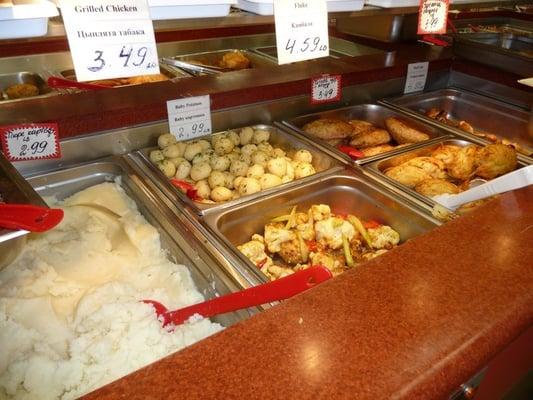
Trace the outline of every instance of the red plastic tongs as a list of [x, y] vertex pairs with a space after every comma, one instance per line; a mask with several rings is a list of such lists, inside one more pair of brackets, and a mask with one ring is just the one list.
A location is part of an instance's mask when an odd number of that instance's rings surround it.
[[55, 77], [49, 77], [47, 81], [47, 86], [54, 88], [74, 88], [86, 90], [97, 90], [108, 89], [111, 87], [96, 84], [79, 82], [77, 81], [66, 79], [53, 76]]
[[299, 271], [295, 273], [279, 279], [234, 293], [220, 297], [173, 311], [169, 311], [163, 304], [153, 300], [143, 300], [144, 303], [151, 304], [154, 308], [158, 318], [162, 321], [163, 327], [172, 324], [177, 325], [181, 324], [187, 320], [193, 315], [198, 314], [206, 318], [246, 308], [260, 305], [276, 301], [287, 299], [333, 277], [331, 273], [325, 266], [312, 266], [307, 269]]
[[0, 227], [8, 229], [20, 229], [32, 232], [44, 232], [53, 228], [62, 221], [64, 214], [63, 209], [53, 209], [31, 205], [11, 204], [0, 203]]
[[338, 150], [347, 155], [354, 160], [365, 157], [364, 153], [354, 147], [346, 145], [338, 145], [337, 148]]

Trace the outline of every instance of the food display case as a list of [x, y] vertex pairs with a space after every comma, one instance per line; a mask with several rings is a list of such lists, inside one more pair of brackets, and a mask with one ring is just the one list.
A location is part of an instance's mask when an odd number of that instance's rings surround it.
[[[517, 81], [529, 74], [530, 18], [521, 12], [499, 9], [504, 2], [483, 2], [490, 16], [465, 2], [450, 2], [456, 29], [451, 49], [416, 41], [417, 1], [327, 1], [331, 57], [278, 66], [272, 1], [203, 0], [199, 1], [149, 1], [163, 80], [153, 84], [113, 79], [114, 90], [59, 90], [46, 85], [51, 76], [76, 80], [61, 17], [54, 18], [44, 39], [0, 41], [0, 136], [7, 126], [56, 122], [62, 157], [10, 162], [1, 159], [0, 202], [35, 202], [65, 209], [67, 216], [57, 229], [40, 235], [0, 230], [0, 331], [0, 347], [8, 349], [0, 366], [0, 398], [82, 396], [89, 400], [114, 397], [253, 398], [394, 398], [453, 398], [477, 390], [499, 397], [520, 378], [522, 363], [500, 360], [509, 348], [526, 358], [528, 354], [520, 339], [531, 334], [531, 274], [533, 209], [531, 185], [492, 197], [440, 218], [432, 190], [452, 195], [533, 163], [532, 116], [533, 92]], [[306, 281], [286, 300], [221, 310], [208, 320], [197, 314], [183, 326], [164, 326], [143, 300], [161, 301], [173, 308], [230, 295], [233, 301], [241, 297], [238, 292], [295, 274], [316, 263], [328, 269], [329, 282]], [[213, 135], [193, 137], [185, 142], [168, 132], [168, 101], [207, 95]], [[406, 76], [410, 63], [429, 63], [423, 91], [405, 96]], [[312, 97], [312, 83], [319, 77], [340, 77], [339, 95], [329, 101]], [[13, 197], [4, 189], [7, 181], [25, 186], [27, 197]], [[198, 323], [211, 325], [213, 335], [187, 334], [187, 327]], [[193, 282], [197, 294], [179, 289], [166, 293], [167, 284]], [[182, 69], [171, 61], [209, 68], [209, 73]], [[493, 365], [504, 365], [514, 376], [492, 372]], [[75, 331], [57, 329], [58, 322], [76, 325]], [[232, 58], [247, 62], [235, 69], [226, 63]], [[16, 98], [21, 89], [32, 89], [28, 96]], [[100, 259], [99, 251], [113, 254], [108, 261]], [[83, 386], [93, 377], [112, 377]], [[451, 168], [460, 164], [461, 180]], [[402, 370], [401, 376], [382, 372]], [[125, 358], [114, 357], [118, 348]], [[406, 165], [417, 170], [400, 171]]]

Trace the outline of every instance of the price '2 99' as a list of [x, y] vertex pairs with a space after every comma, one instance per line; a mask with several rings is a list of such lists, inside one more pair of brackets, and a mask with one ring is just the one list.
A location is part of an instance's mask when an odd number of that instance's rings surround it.
[[285, 49], [291, 53], [289, 54], [300, 53], [313, 53], [318, 51], [322, 52], [327, 50], [328, 46], [324, 43], [322, 43], [320, 37], [316, 36], [317, 37], [307, 37], [300, 41], [300, 40], [289, 38], [286, 44]]

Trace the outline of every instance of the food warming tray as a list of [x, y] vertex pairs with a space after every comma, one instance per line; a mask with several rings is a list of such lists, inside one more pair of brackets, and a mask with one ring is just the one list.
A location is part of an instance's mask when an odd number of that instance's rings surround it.
[[402, 243], [414, 237], [429, 231], [438, 225], [437, 221], [423, 213], [405, 201], [396, 197], [360, 173], [348, 169], [333, 173], [322, 179], [304, 183], [296, 187], [223, 210], [206, 213], [205, 222], [229, 248], [253, 270], [258, 270], [236, 247], [250, 240], [254, 233], [263, 234], [263, 228], [265, 223], [278, 216], [289, 214], [294, 206], [298, 206], [298, 211], [306, 211], [314, 204], [328, 204], [333, 212], [343, 214], [350, 213], [367, 220], [374, 220], [389, 225], [400, 233]]
[[[350, 163], [354, 162], [347, 155], [341, 152], [333, 146], [303, 131], [302, 129], [304, 125], [317, 119], [326, 118], [340, 119], [346, 121], [353, 119], [358, 119], [367, 121], [379, 127], [385, 128], [384, 122], [386, 118], [393, 117], [398, 117], [405, 121], [408, 121], [409, 125], [429, 135], [431, 141], [446, 134], [446, 133], [440, 129], [425, 123], [416, 120], [384, 106], [375, 104], [361, 104], [323, 112], [321, 112], [300, 116], [282, 123], [294, 130], [299, 134], [304, 136], [308, 140], [317, 144], [325, 150], [339, 159]], [[412, 148], [425, 142], [419, 142], [373, 156], [362, 158], [356, 161], [359, 165], [373, 160], [382, 158], [389, 154], [397, 152], [401, 149]]]
[[454, 53], [460, 56], [473, 61], [479, 62], [526, 77], [533, 75], [533, 37], [520, 36], [509, 34], [487, 33], [471, 33], [469, 34], [460, 34], [455, 36]]
[[[75, 167], [28, 178], [28, 181], [41, 196], [53, 196], [59, 200], [66, 198], [77, 192], [97, 184], [117, 180], [128, 196], [134, 200], [141, 213], [160, 233], [162, 248], [166, 250], [170, 259], [187, 266], [199, 291], [208, 299], [240, 289], [222, 273], [220, 268], [207, 256], [203, 244], [195, 242], [185, 227], [177, 223], [176, 218], [171, 218], [168, 210], [159, 203], [148, 196], [146, 190], [136, 182], [140, 181], [122, 160], [113, 157], [104, 160]], [[225, 314], [212, 319], [226, 326], [230, 326], [249, 315], [245, 312]]]
[[16, 84], [31, 84], [37, 87], [39, 91], [39, 96], [45, 95], [53, 93], [52, 89], [47, 86], [43, 78], [38, 74], [24, 71], [15, 73], [3, 74], [0, 75], [0, 101], [4, 100], [15, 101], [38, 97], [36, 96], [26, 97], [18, 99], [9, 99], [5, 91], [9, 87]]
[[501, 17], [495, 17], [491, 18], [481, 18], [461, 19], [457, 19], [452, 22], [459, 34], [466, 33], [486, 32], [501, 33], [508, 33], [527, 36], [533, 34], [533, 24], [528, 21], [518, 19]]
[[188, 62], [193, 62], [209, 66], [219, 67], [219, 62], [222, 58], [224, 54], [232, 52], [239, 51], [251, 61], [251, 68], [258, 68], [266, 66], [276, 65], [270, 58], [257, 54], [247, 50], [227, 49], [223, 49], [223, 50], [195, 53], [170, 57], [173, 59]]
[[[142, 149], [136, 152], [132, 153], [128, 156], [131, 160], [149, 174], [151, 179], [155, 182], [158, 188], [174, 202], [180, 202], [188, 206], [198, 215], [203, 215], [207, 210], [212, 209], [225, 208], [243, 201], [259, 197], [288, 188], [306, 181], [315, 177], [324, 175], [330, 170], [334, 168], [340, 168], [340, 163], [326, 153], [307, 142], [276, 127], [267, 125], [254, 125], [253, 129], [269, 130], [270, 134], [269, 143], [275, 147], [279, 147], [285, 150], [300, 150], [304, 149], [310, 151], [313, 156], [313, 165], [316, 171], [314, 175], [292, 181], [269, 189], [263, 190], [255, 194], [241, 197], [224, 203], [212, 204], [207, 204], [193, 201], [178, 189], [171, 185], [168, 178], [150, 161], [149, 157], [150, 151], [157, 149], [154, 147]], [[223, 131], [215, 134], [222, 134], [228, 131]], [[212, 135], [203, 138], [209, 140]]]
[[[464, 120], [473, 126], [476, 131], [491, 133], [517, 143], [528, 151], [533, 152], [533, 132], [529, 131], [530, 118], [529, 113], [521, 109], [491, 98], [452, 88], [417, 94], [413, 94], [387, 100], [386, 102], [399, 107], [407, 111], [413, 111], [422, 115], [430, 109], [435, 108], [445, 110], [449, 119], [457, 122]], [[455, 133], [467, 138], [478, 137], [462, 130], [452, 128]], [[450, 128], [450, 126], [442, 123], [443, 127]], [[425, 117], [429, 120], [436, 122], [438, 121]]]
[[[434, 200], [426, 196], [420, 194], [414, 190], [385, 175], [384, 171], [389, 168], [394, 167], [416, 157], [427, 156], [441, 145], [453, 145], [463, 147], [470, 145], [474, 145], [483, 146], [483, 145], [463, 139], [444, 139], [438, 143], [428, 144], [419, 148], [403, 152], [399, 154], [392, 155], [384, 159], [375, 161], [364, 166], [365, 169], [379, 178], [379, 179], [389, 183], [399, 189], [401, 194], [409, 196], [428, 205], [432, 208], [437, 204]], [[527, 164], [518, 161], [518, 168], [519, 168]]]

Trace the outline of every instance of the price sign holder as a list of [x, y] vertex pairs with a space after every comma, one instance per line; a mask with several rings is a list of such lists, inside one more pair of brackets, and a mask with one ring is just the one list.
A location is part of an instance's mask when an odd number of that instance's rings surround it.
[[277, 53], [279, 65], [284, 64], [312, 59], [329, 56], [329, 47], [328, 24], [327, 7], [326, 0], [274, 0], [274, 9]]
[[58, 125], [55, 123], [40, 123], [38, 124], [30, 124], [12, 125], [0, 127], [0, 137], [2, 149], [7, 159], [11, 161], [22, 161], [61, 158], [61, 153], [58, 134]]
[[421, 62], [417, 63], [412, 63], [408, 65], [406, 80], [405, 84], [404, 93], [405, 94], [421, 91], [423, 91], [426, 83], [429, 65], [429, 62]]
[[311, 104], [318, 104], [338, 102], [342, 96], [342, 75], [334, 75], [324, 74], [322, 75], [311, 79]]
[[194, 138], [204, 136], [212, 133], [210, 105], [210, 95], [199, 96], [167, 101], [167, 108], [170, 132], [175, 136], [178, 141], [190, 140]]
[[159, 64], [152, 23], [150, 16], [147, 0], [126, 0], [119, 3], [109, 0], [62, 0], [60, 5], [76, 75], [77, 81], [85, 81], [155, 74], [160, 73]]
[[420, 0], [418, 20], [418, 29], [417, 33], [420, 35], [433, 34], [445, 34], [447, 30], [448, 12], [450, 0]]

